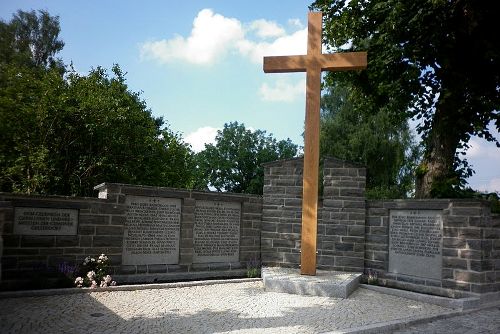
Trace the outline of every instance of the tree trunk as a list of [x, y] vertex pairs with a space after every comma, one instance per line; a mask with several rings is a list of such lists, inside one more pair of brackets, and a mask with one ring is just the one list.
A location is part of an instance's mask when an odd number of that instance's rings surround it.
[[429, 135], [425, 156], [416, 174], [416, 187], [415, 198], [427, 198], [436, 197], [435, 191], [438, 186], [446, 187], [455, 175], [454, 167], [455, 155], [459, 142], [458, 137], [452, 127], [453, 121], [449, 118], [452, 113], [446, 112], [447, 108], [443, 108], [444, 100], [434, 114], [433, 126]]

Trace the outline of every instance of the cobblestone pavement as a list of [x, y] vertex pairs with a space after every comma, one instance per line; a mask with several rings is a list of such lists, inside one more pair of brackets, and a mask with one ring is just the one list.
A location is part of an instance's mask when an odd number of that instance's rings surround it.
[[0, 299], [0, 333], [208, 333], [318, 333], [328, 331], [335, 331], [387, 321], [448, 313], [450, 309], [383, 294], [365, 289], [358, 289], [347, 299], [295, 295], [273, 292], [265, 292], [261, 281], [252, 282], [193, 286], [189, 287], [124, 291], [109, 291], [78, 294]]
[[429, 334], [433, 333], [446, 334], [496, 334], [500, 333], [500, 307], [495, 307], [473, 312], [462, 315], [411, 326], [404, 329], [392, 332], [394, 334]]
[[207, 285], [149, 290], [94, 292], [86, 294], [78, 294], [0, 299], [0, 333], [203, 333], [318, 333], [328, 331], [335, 331], [393, 320], [436, 315], [450, 312], [450, 309], [385, 294], [360, 288], [347, 299], [295, 295], [265, 291], [261, 281], [239, 283]]

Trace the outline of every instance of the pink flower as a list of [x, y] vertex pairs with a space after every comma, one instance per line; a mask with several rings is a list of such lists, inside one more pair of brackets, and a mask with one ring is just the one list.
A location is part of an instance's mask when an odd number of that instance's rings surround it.
[[92, 283], [90, 288], [92, 288], [93, 289], [98, 287], [97, 282], [94, 280], [92, 280]]

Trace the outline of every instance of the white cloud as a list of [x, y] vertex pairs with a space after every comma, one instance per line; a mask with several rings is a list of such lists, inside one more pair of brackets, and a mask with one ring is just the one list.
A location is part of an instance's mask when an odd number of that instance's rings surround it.
[[283, 36], [276, 39], [272, 42], [256, 42], [245, 39], [238, 43], [238, 48], [240, 53], [248, 57], [255, 63], [261, 63], [264, 56], [291, 55], [299, 55], [306, 54], [307, 50], [307, 29], [296, 31], [296, 32], [290, 35]]
[[[242, 24], [237, 18], [228, 18], [216, 13], [209, 9], [202, 9], [194, 19], [192, 31], [188, 37], [178, 35], [173, 38], [146, 42], [141, 45], [141, 58], [152, 59], [164, 63], [179, 61], [200, 65], [208, 65], [212, 64], [229, 52], [233, 51], [248, 58], [255, 63], [261, 63], [264, 56], [305, 54], [307, 46], [307, 29], [303, 28], [287, 35], [285, 30], [276, 23], [262, 19], [253, 21], [246, 26], [250, 28], [245, 31]], [[257, 40], [251, 39], [244, 34], [254, 31]], [[295, 24], [301, 26], [300, 21], [294, 20]]]
[[304, 28], [304, 26], [300, 20], [296, 18], [292, 19], [289, 19], [288, 21], [288, 25], [295, 28], [302, 29]]
[[303, 97], [305, 94], [305, 78], [292, 84], [290, 81], [282, 79], [276, 79], [274, 86], [271, 86], [266, 83], [262, 84], [259, 90], [259, 94], [264, 101], [281, 102], [292, 102], [299, 98]]
[[215, 144], [215, 138], [219, 129], [207, 126], [199, 128], [195, 131], [189, 134], [185, 138], [185, 142], [190, 144], [194, 152], [199, 152], [205, 149], [205, 144]]
[[244, 35], [243, 29], [240, 22], [236, 19], [232, 18], [227, 18], [208, 9], [202, 9], [193, 22], [193, 27], [190, 36], [186, 38], [179, 36], [174, 37], [173, 39], [147, 42], [142, 45], [141, 50], [141, 56], [143, 57], [155, 59], [163, 63], [180, 60], [195, 64], [211, 64], [226, 53], [231, 45], [242, 39]]
[[250, 30], [255, 30], [257, 35], [258, 36], [262, 38], [275, 37], [279, 37], [285, 35], [285, 30], [276, 23], [271, 21], [269, 21], [262, 19], [261, 19], [253, 21], [250, 25]]
[[494, 178], [492, 179], [491, 179], [486, 183], [478, 186], [477, 189], [478, 190], [484, 192], [500, 192], [500, 178]]
[[486, 143], [482, 143], [477, 139], [474, 138], [469, 140], [470, 147], [467, 151], [467, 157], [477, 159], [490, 159], [497, 160], [500, 165], [500, 149], [492, 144], [488, 145]]

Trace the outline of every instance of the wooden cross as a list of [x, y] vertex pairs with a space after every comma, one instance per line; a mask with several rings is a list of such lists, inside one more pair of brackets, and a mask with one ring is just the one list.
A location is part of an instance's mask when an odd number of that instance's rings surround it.
[[319, 153], [320, 98], [321, 90], [321, 74], [322, 70], [333, 71], [341, 71], [363, 69], [367, 67], [367, 52], [338, 53], [334, 54], [322, 54], [322, 12], [308, 12], [308, 38], [307, 55], [264, 57], [264, 73], [306, 72], [306, 105], [304, 155], [302, 214], [301, 247], [301, 275], [316, 275], [317, 212], [318, 192]]

